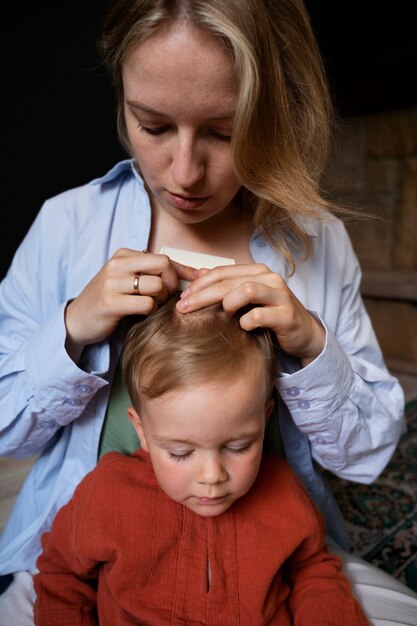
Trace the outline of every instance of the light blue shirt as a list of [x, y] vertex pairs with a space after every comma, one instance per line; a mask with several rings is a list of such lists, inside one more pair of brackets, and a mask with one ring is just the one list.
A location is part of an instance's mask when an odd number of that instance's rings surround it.
[[[69, 357], [65, 349], [64, 310], [67, 302], [78, 295], [87, 283], [120, 246], [140, 250], [147, 247], [150, 230], [151, 210], [147, 193], [130, 160], [119, 163], [103, 177], [54, 197], [45, 203], [15, 255], [8, 273], [0, 285], [0, 455], [17, 458], [39, 455], [19, 495], [0, 541], [0, 574], [33, 568], [40, 549], [40, 535], [48, 529], [57, 511], [71, 496], [77, 484], [96, 465], [99, 440], [115, 367], [122, 345], [117, 333], [108, 340], [85, 349], [78, 367]], [[280, 405], [280, 428], [287, 458], [324, 514], [328, 531], [341, 545], [346, 545], [346, 537], [339, 511], [322, 478], [321, 467], [345, 479], [365, 483], [371, 483], [387, 464], [405, 427], [403, 393], [397, 381], [388, 373], [359, 292], [361, 276], [359, 266], [343, 224], [337, 219], [307, 223], [307, 232], [311, 236], [312, 252], [308, 262], [300, 263], [292, 276], [285, 261], [255, 231], [250, 243], [252, 257], [282, 275], [297, 298], [324, 323], [328, 337], [323, 351], [308, 367], [300, 369], [296, 361], [282, 355], [279, 362], [282, 374], [276, 383], [282, 399]]]

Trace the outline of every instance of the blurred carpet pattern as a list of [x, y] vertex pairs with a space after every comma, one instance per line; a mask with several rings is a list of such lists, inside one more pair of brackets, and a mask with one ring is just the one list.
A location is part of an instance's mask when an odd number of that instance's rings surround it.
[[409, 587], [417, 591], [417, 399], [406, 406], [408, 432], [402, 436], [396, 451], [387, 467], [372, 485], [361, 485], [340, 479], [326, 472], [326, 478], [338, 502], [346, 521], [352, 542], [352, 551], [365, 560], [372, 563], [400, 580]]

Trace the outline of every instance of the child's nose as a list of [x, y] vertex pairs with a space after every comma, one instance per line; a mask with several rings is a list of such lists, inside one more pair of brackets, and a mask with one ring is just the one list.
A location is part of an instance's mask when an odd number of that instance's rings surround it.
[[221, 459], [218, 455], [206, 455], [201, 460], [198, 471], [197, 482], [207, 484], [215, 484], [223, 482], [229, 477]]

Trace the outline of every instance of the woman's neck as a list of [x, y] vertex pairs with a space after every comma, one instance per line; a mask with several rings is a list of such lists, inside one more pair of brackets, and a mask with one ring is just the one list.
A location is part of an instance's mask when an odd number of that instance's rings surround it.
[[249, 242], [253, 231], [252, 218], [237, 207], [199, 224], [185, 224], [176, 220], [163, 211], [152, 211], [152, 223], [148, 250], [157, 254], [163, 246], [171, 247], [220, 256], [232, 258], [239, 263], [250, 263], [252, 260], [249, 249]]

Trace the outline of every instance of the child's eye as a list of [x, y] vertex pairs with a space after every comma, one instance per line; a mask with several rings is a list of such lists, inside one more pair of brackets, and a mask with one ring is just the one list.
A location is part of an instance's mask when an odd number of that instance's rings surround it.
[[191, 451], [185, 452], [179, 452], [175, 453], [171, 451], [168, 450], [168, 454], [170, 459], [172, 459], [176, 461], [182, 461], [187, 459], [191, 456], [192, 452]]
[[140, 131], [153, 136], [157, 136], [160, 135], [169, 130], [169, 126], [166, 125], [158, 127], [152, 128], [154, 127], [146, 127], [139, 123], [138, 122], [138, 127], [139, 131]]
[[251, 444], [247, 444], [247, 445], [239, 447], [227, 447], [227, 450], [233, 453], [234, 454], [242, 454], [248, 451], [251, 446]]

